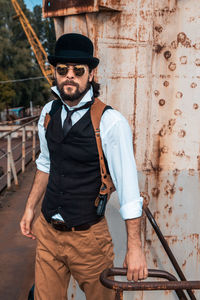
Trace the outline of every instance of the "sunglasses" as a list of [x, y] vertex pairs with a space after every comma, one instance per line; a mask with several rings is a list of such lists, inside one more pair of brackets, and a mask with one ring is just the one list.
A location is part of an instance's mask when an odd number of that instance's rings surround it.
[[61, 64], [57, 66], [56, 65], [56, 70], [58, 74], [62, 76], [66, 76], [68, 73], [70, 69], [72, 69], [75, 75], [79, 77], [83, 76], [86, 71], [86, 66], [82, 65], [78, 65], [70, 66], [62, 64]]

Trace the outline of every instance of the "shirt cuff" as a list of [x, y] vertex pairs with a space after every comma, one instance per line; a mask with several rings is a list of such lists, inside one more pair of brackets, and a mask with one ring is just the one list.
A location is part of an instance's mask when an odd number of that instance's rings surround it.
[[45, 173], [48, 173], [49, 175], [49, 168], [39, 162], [38, 163], [36, 159], [36, 162], [37, 168], [40, 172], [41, 171]]
[[129, 219], [131, 219], [141, 217], [142, 213], [143, 198], [141, 197], [137, 198], [139, 199], [134, 199], [134, 201], [129, 202], [122, 205], [120, 209], [120, 213], [122, 217], [124, 220]]

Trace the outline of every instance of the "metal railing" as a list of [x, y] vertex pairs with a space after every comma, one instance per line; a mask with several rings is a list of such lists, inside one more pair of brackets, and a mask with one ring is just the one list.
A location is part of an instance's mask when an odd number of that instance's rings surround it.
[[100, 279], [101, 283], [108, 288], [116, 290], [116, 300], [123, 300], [123, 291], [154, 290], [175, 290], [176, 293], [179, 300], [187, 300], [186, 293], [182, 290], [186, 290], [190, 300], [197, 300], [192, 290], [193, 289], [200, 289], [200, 281], [188, 281], [184, 275], [174, 255], [162, 233], [156, 221], [148, 207], [148, 202], [146, 198], [143, 209], [147, 217], [155, 231], [166, 253], [178, 275], [181, 281], [178, 281], [175, 276], [165, 271], [148, 269], [148, 277], [154, 277], [167, 279], [170, 282], [160, 281], [156, 281], [152, 282], [148, 281], [142, 282], [120, 282], [112, 279], [108, 279], [109, 276], [126, 276], [128, 270], [124, 268], [113, 268], [104, 270], [101, 274]]
[[[20, 125], [16, 128], [2, 135], [0, 139], [0, 145], [1, 149], [0, 149], [3, 154], [0, 158], [0, 165], [2, 173], [0, 179], [0, 192], [6, 187], [10, 189], [12, 180], [14, 180], [15, 185], [18, 185], [18, 173], [20, 172], [24, 173], [27, 163], [31, 161], [35, 161], [37, 152], [39, 152], [39, 142], [37, 136], [37, 122], [39, 118], [38, 115], [30, 121], [20, 126]], [[19, 137], [18, 138], [13, 138], [14, 135]], [[6, 169], [5, 174], [2, 170]], [[7, 140], [7, 143], [4, 142]]]
[[114, 289], [116, 294], [115, 300], [123, 300], [123, 291], [141, 291], [164, 290], [175, 290], [179, 300], [187, 300], [187, 298], [183, 291], [184, 289], [188, 290], [189, 289], [200, 289], [200, 281], [177, 281], [176, 277], [169, 273], [165, 271], [149, 269], [148, 272], [148, 277], [153, 277], [166, 279], [169, 281], [156, 281], [134, 282], [125, 282], [117, 281], [112, 279], [108, 279], [108, 277], [113, 276], [127, 276], [127, 269], [123, 268], [111, 268], [105, 270], [101, 273], [100, 280], [103, 285], [110, 289]]

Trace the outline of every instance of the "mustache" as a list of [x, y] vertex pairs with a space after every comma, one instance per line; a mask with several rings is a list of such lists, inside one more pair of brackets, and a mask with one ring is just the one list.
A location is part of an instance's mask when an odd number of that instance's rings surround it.
[[78, 87], [79, 85], [73, 81], [67, 80], [61, 84], [61, 88], [63, 88], [63, 86], [68, 84], [74, 86]]

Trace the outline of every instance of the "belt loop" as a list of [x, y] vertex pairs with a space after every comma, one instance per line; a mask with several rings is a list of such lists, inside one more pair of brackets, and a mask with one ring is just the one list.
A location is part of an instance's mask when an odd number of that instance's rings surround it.
[[75, 231], [75, 227], [72, 227], [71, 230], [74, 231]]

